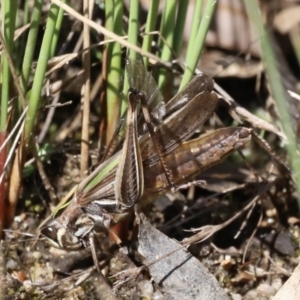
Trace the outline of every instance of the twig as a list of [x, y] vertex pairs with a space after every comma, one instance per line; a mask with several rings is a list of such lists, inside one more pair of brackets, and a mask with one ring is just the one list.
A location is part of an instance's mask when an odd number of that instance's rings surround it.
[[[80, 163], [81, 175], [82, 179], [86, 174], [88, 170], [89, 152], [89, 126], [90, 104], [90, 51], [84, 52], [82, 57], [83, 61], [84, 75], [83, 74], [84, 79], [84, 83], [82, 88], [83, 96], [83, 103], [82, 124], [81, 147], [81, 158]], [[85, 22], [83, 28], [83, 48], [90, 48], [90, 36], [89, 27]], [[86, 19], [90, 19], [89, 6], [89, 0], [83, 0], [83, 13]]]

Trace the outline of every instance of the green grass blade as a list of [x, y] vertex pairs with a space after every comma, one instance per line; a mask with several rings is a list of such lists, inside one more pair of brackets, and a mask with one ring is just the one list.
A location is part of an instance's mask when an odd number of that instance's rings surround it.
[[274, 54], [270, 39], [266, 30], [265, 31], [262, 15], [259, 6], [258, 1], [256, 0], [249, 1], [245, 0], [245, 5], [248, 13], [255, 27], [261, 42], [262, 57], [266, 67], [266, 72], [271, 88], [272, 95], [280, 112], [282, 128], [287, 137], [288, 142], [286, 145], [287, 150], [295, 180], [298, 197], [298, 205], [300, 209], [300, 160], [299, 151], [296, 138], [293, 130], [292, 121], [289, 113], [287, 93], [283, 86], [279, 71], [277, 65], [277, 61]]
[[[121, 61], [121, 45], [116, 42], [114, 43], [110, 43], [107, 47], [107, 57], [108, 59], [107, 64], [108, 68], [107, 79], [107, 90], [106, 94], [107, 100], [107, 129], [106, 134], [107, 142], [109, 143], [112, 137], [119, 120], [120, 109], [121, 105], [120, 86], [120, 81], [122, 76]], [[110, 26], [107, 26], [107, 30], [108, 28], [118, 35], [122, 36], [123, 8], [123, 2], [120, 0], [116, 0], [114, 6], [106, 12], [107, 16], [112, 15], [112, 21]]]
[[195, 8], [193, 16], [192, 23], [191, 31], [188, 43], [186, 57], [193, 55], [194, 47], [194, 45], [201, 20], [201, 16], [202, 4], [203, 0], [196, 0], [195, 4]]
[[57, 17], [59, 9], [55, 4], [52, 4], [50, 9], [41, 48], [33, 83], [32, 90], [30, 96], [29, 105], [24, 129], [25, 135], [25, 144], [26, 146], [30, 144], [29, 142], [32, 135], [33, 128], [35, 121], [37, 111], [40, 105], [41, 95], [46, 70], [51, 48], [52, 40], [54, 33]]
[[[59, 38], [59, 34], [60, 32], [63, 19], [64, 13], [63, 9], [60, 8], [58, 14], [55, 26], [54, 33], [52, 40], [50, 55], [48, 56], [52, 57], [56, 54], [55, 53], [57, 45]], [[66, 0], [61, 0], [61, 2], [66, 3]]]
[[186, 62], [187, 66], [179, 89], [180, 91], [192, 78], [200, 57], [204, 44], [207, 33], [215, 10], [217, 1], [215, 0], [208, 0], [206, 4], [205, 10], [203, 16], [201, 20], [200, 26], [195, 39], [193, 49], [193, 54], [189, 55], [187, 58]]
[[42, 9], [43, 0], [36, 0], [32, 15], [30, 27], [26, 45], [25, 47], [25, 51], [22, 68], [22, 76], [21, 85], [24, 92], [26, 92], [32, 64], [35, 48], [36, 50], [36, 43], [40, 21]]
[[[130, 3], [129, 25], [128, 30], [128, 41], [133, 44], [137, 45], [138, 38], [139, 20], [139, 1], [137, 0], [131, 0]], [[129, 86], [127, 74], [124, 70], [124, 78], [123, 93], [121, 110], [121, 114], [122, 116], [127, 107], [127, 99], [126, 99]], [[128, 57], [133, 60], [137, 59], [137, 54], [135, 50], [129, 49], [129, 52]]]
[[[146, 33], [149, 32], [153, 31], [155, 28], [156, 23], [158, 15], [159, 0], [152, 0], [151, 3], [148, 13], [147, 18], [145, 31]], [[153, 39], [152, 35], [145, 35], [143, 39], [142, 49], [146, 51], [150, 52], [151, 48], [151, 44]], [[147, 69], [148, 63], [148, 58], [146, 57], [144, 57], [144, 64]]]
[[[173, 45], [173, 41], [175, 32], [174, 31], [175, 25], [176, 9], [177, 1], [175, 0], [168, 0], [170, 1], [166, 1], [165, 8], [162, 19], [160, 32], [165, 39], [168, 45]], [[172, 57], [172, 53], [168, 46], [165, 43], [161, 42], [162, 47], [161, 60], [164, 61], [170, 61]], [[165, 69], [161, 69], [158, 78], [158, 86], [162, 91], [166, 83], [167, 77], [167, 72]]]
[[81, 182], [78, 188], [78, 190], [86, 193], [88, 192], [97, 185], [101, 183], [101, 182], [109, 172], [116, 168], [119, 163], [120, 157], [120, 152], [119, 155], [116, 155], [107, 160], [103, 163], [96, 169], [86, 178]]
[[[23, 34], [21, 37], [19, 42], [18, 43], [18, 54], [16, 58], [16, 65], [18, 69], [18, 73], [20, 73], [20, 69], [21, 69], [24, 57], [25, 45], [26, 45], [27, 35]], [[16, 26], [27, 24], [30, 22], [29, 18], [30, 10], [29, 0], [25, 0], [23, 6], [23, 14], [22, 19], [20, 15], [19, 17], [19, 21], [15, 23], [19, 24]]]
[[[138, 40], [139, 28], [139, 1], [137, 0], [131, 0], [130, 3], [129, 23], [128, 32], [128, 41], [135, 45], [137, 45]], [[128, 55], [130, 59], [134, 60], [137, 58], [137, 54], [135, 50], [129, 49], [129, 55]]]
[[189, 3], [189, 1], [180, 1], [179, 3], [176, 20], [176, 24], [174, 32], [176, 33], [176, 37], [173, 42], [173, 49], [177, 57], [179, 57], [181, 51], [184, 31], [184, 27], [186, 22], [186, 16]]
[[[13, 53], [13, 46], [14, 42], [13, 41], [14, 35], [16, 14], [17, 8], [17, 1], [4, 0], [2, 3], [3, 37], [4, 38], [7, 50], [10, 54]], [[1, 89], [1, 104], [0, 127], [0, 132], [6, 132], [8, 103], [10, 95], [10, 88], [11, 74], [7, 58], [3, 50], [2, 52], [1, 61], [2, 62], [1, 77], [2, 84]]]

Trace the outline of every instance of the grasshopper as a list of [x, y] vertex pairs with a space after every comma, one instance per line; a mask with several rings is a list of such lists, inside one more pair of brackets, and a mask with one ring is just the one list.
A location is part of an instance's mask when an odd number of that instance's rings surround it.
[[[185, 186], [193, 177], [221, 160], [250, 140], [251, 130], [243, 127], [231, 128], [223, 128], [193, 140], [187, 141], [214, 112], [218, 104], [218, 97], [213, 91], [213, 79], [203, 74], [196, 75], [186, 87], [165, 104], [154, 80], [139, 61], [129, 61], [127, 65], [130, 87], [128, 94], [129, 105], [125, 118], [121, 122], [106, 153], [104, 161], [85, 179], [80, 183], [73, 199], [66, 209], [57, 217], [51, 220], [41, 228], [41, 232], [56, 247], [74, 250], [90, 246], [95, 265], [98, 266], [94, 237], [96, 232], [110, 229], [112, 225], [127, 217], [136, 205], [143, 206], [150, 202], [159, 195]], [[140, 112], [137, 106], [141, 106]]]

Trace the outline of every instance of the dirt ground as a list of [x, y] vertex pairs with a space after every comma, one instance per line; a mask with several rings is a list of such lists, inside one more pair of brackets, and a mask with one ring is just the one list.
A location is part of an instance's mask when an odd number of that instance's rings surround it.
[[[101, 274], [95, 269], [90, 248], [68, 252], [51, 246], [43, 236], [37, 237], [37, 228], [53, 211], [57, 203], [52, 202], [40, 174], [35, 167], [25, 176], [16, 215], [12, 224], [5, 231], [0, 250], [0, 273], [6, 287], [6, 299], [233, 299], [271, 299], [291, 275], [299, 262], [299, 213], [293, 179], [286, 165], [289, 160], [284, 149], [278, 119], [278, 110], [271, 96], [260, 55], [259, 47], [247, 31], [237, 32], [234, 22], [230, 28], [222, 24], [225, 12], [219, 6], [198, 68], [214, 78], [216, 84], [229, 94], [243, 110], [249, 114], [243, 125], [250, 128], [267, 142], [270, 148], [254, 136], [247, 144], [224, 160], [198, 175], [196, 179], [204, 181], [203, 184], [160, 196], [142, 209], [143, 213], [138, 226], [133, 213], [117, 227], [125, 232], [119, 246], [102, 231], [96, 238], [98, 259], [100, 264]], [[79, 74], [61, 93], [60, 103], [72, 100], [72, 104], [57, 108], [43, 145], [50, 145], [43, 164], [45, 172], [54, 189], [58, 199], [62, 199], [80, 180], [80, 95], [83, 77]], [[290, 35], [281, 31], [281, 23], [275, 18], [287, 8], [286, 1], [275, 1], [279, 6], [271, 6], [270, 1], [262, 1], [264, 12], [275, 19], [270, 28], [281, 74], [286, 89], [296, 91], [300, 72]], [[231, 113], [241, 113], [229, 106], [228, 101], [220, 100], [219, 108], [195, 137], [222, 127], [238, 125]], [[90, 121], [91, 135], [90, 172], [94, 169], [98, 152], [98, 135], [100, 121], [100, 90], [91, 100], [91, 112]], [[76, 28], [71, 20], [67, 18], [64, 24], [65, 31], [60, 38], [60, 46], [64, 53], [71, 53], [80, 35], [81, 27]], [[62, 68], [51, 79], [51, 84], [72, 78], [83, 67], [79, 57]], [[290, 96], [289, 105], [296, 133], [299, 129], [299, 103]], [[43, 128], [49, 108], [43, 108], [40, 113], [38, 128]], [[101, 67], [99, 63], [91, 69], [93, 84], [97, 81]], [[63, 44], [72, 29], [74, 35], [68, 45]], [[273, 132], [269, 130], [268, 124], [274, 127]], [[96, 63], [96, 53], [91, 59]], [[51, 96], [46, 101], [51, 103]], [[95, 43], [99, 41], [93, 36]]]

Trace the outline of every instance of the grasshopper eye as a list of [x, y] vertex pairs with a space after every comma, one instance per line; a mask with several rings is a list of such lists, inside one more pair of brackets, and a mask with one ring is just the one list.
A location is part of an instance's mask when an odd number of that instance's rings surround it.
[[53, 246], [58, 247], [58, 248], [61, 247], [57, 238], [57, 229], [53, 226], [45, 226], [45, 227], [41, 229], [41, 234], [45, 236], [50, 242]]

